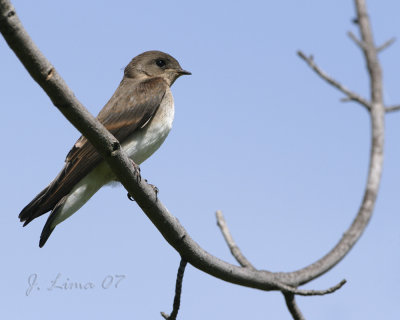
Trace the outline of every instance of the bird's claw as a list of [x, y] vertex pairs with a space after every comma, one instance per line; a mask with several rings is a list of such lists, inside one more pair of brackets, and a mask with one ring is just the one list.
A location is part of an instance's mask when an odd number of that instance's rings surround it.
[[140, 165], [138, 165], [132, 160], [131, 159], [132, 166], [133, 166], [137, 181], [138, 182], [142, 181], [141, 180], [141, 170], [139, 166]]
[[152, 188], [154, 192], [156, 197], [156, 202], [158, 199], [158, 195], [159, 191], [158, 187], [152, 184], [148, 183], [147, 179], [145, 179], [145, 182], [149, 184], [148, 185]]
[[127, 193], [127, 196], [130, 201], [135, 201], [131, 194], [129, 193]]
[[156, 197], [156, 201], [158, 201], [158, 195], [159, 191], [158, 187], [154, 186], [156, 185], [149, 184], [152, 188], [154, 192]]

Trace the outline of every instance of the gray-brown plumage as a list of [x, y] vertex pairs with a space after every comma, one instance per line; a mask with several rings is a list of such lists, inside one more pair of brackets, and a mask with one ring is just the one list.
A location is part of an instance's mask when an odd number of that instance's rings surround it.
[[[180, 75], [191, 74], [182, 69], [179, 64], [171, 55], [158, 51], [147, 51], [134, 58], [125, 69], [123, 79], [112, 97], [100, 112], [97, 118], [120, 142], [123, 148], [135, 163], [139, 164], [149, 157], [162, 143], [168, 134], [172, 124], [174, 109], [173, 99], [169, 88]], [[22, 210], [19, 217], [25, 226], [34, 219], [49, 211], [52, 211], [43, 229], [39, 245], [40, 247], [44, 245], [56, 225], [66, 219], [76, 211], [103, 185], [115, 179], [111, 171], [91, 144], [82, 136], [77, 141], [66, 157], [65, 165], [57, 177]]]

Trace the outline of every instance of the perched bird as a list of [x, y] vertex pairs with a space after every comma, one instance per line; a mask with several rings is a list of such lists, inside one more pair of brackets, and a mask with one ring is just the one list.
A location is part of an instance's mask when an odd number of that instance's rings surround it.
[[[172, 126], [174, 115], [174, 102], [170, 87], [179, 76], [192, 74], [190, 72], [183, 70], [177, 60], [168, 54], [158, 51], [147, 51], [133, 58], [125, 68], [123, 78], [112, 97], [96, 117], [120, 142], [123, 149], [136, 164], [140, 164], [153, 154], [165, 140]], [[24, 208], [18, 216], [24, 227], [34, 219], [51, 210], [51, 212], [41, 234], [39, 247], [43, 247], [55, 227], [78, 210], [104, 185], [117, 179], [100, 155], [85, 137], [81, 136], [67, 155], [64, 167], [55, 179]]]

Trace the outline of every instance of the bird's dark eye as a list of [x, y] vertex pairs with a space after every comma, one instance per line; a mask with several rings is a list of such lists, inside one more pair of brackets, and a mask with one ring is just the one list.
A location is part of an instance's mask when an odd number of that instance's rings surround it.
[[166, 64], [165, 60], [161, 59], [157, 59], [156, 62], [157, 66], [161, 68], [163, 68]]

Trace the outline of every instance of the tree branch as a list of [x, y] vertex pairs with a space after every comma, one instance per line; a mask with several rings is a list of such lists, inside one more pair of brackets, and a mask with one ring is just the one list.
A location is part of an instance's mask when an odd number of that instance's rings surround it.
[[284, 296], [286, 304], [291, 315], [294, 320], [305, 320], [305, 319], [297, 305], [295, 300], [295, 296], [293, 294], [289, 293], [283, 293]]
[[347, 281], [344, 279], [337, 284], [327, 289], [321, 290], [299, 290], [283, 284], [281, 285], [282, 287], [280, 290], [284, 293], [289, 293], [298, 295], [303, 296], [320, 296], [333, 293], [341, 288]]
[[[230, 232], [225, 219], [221, 211], [219, 209], [216, 213], [217, 223], [232, 254], [241, 266], [253, 269], [255, 269], [253, 265], [246, 259], [239, 248], [236, 244]], [[294, 320], [305, 320], [295, 300], [295, 294], [287, 292], [282, 292], [286, 302], [288, 309]]]
[[385, 112], [392, 112], [399, 111], [400, 109], [400, 105], [393, 105], [395, 106], [390, 106], [385, 108]]
[[279, 290], [285, 293], [308, 295], [319, 295], [333, 292], [342, 286], [345, 281], [327, 290], [298, 290], [296, 287], [318, 277], [336, 265], [352, 248], [363, 232], [372, 214], [379, 186], [383, 162], [384, 110], [382, 99], [382, 76], [375, 46], [373, 40], [364, 0], [356, 0], [357, 18], [361, 33], [362, 47], [370, 77], [371, 103], [349, 90], [323, 72], [311, 59], [299, 51], [299, 56], [305, 60], [319, 76], [342, 92], [351, 100], [358, 102], [369, 110], [371, 116], [372, 136], [369, 172], [364, 197], [355, 220], [336, 246], [326, 255], [316, 262], [298, 271], [286, 273], [274, 273], [263, 270], [256, 270], [249, 267], [238, 267], [216, 258], [201, 248], [188, 234], [176, 218], [171, 215], [154, 193], [152, 187], [143, 179], [138, 182], [131, 162], [121, 148], [119, 143], [79, 102], [55, 69], [39, 50], [24, 29], [9, 0], [0, 0], [0, 30], [10, 47], [16, 54], [30, 74], [49, 96], [53, 103], [63, 114], [94, 146], [103, 157], [120, 181], [167, 241], [172, 246], [180, 253], [182, 258], [197, 268], [220, 279], [233, 283], [266, 291]]
[[363, 49], [365, 45], [362, 41], [361, 41], [350, 31], [349, 30], [347, 34], [351, 40], [353, 40], [354, 43], [361, 49]]
[[320, 77], [333, 86], [346, 95], [347, 97], [346, 101], [355, 101], [359, 103], [369, 111], [370, 109], [370, 103], [366, 100], [357, 94], [348, 89], [331, 77], [325, 72], [316, 65], [314, 61], [312, 56], [307, 57], [302, 51], [298, 51], [297, 53], [299, 57], [303, 59]]
[[176, 283], [175, 291], [175, 295], [173, 305], [173, 310], [170, 315], [167, 314], [161, 311], [161, 315], [165, 318], [163, 319], [172, 320], [176, 320], [180, 306], [180, 300], [181, 296], [183, 279], [184, 273], [187, 263], [184, 259], [181, 259], [180, 265], [178, 269]]
[[[122, 150], [119, 143], [82, 105], [76, 98], [55, 69], [39, 50], [24, 29], [9, 0], [0, 0], [0, 30], [10, 47], [14, 51], [28, 71], [49, 96], [54, 104], [75, 127], [92, 143], [107, 162], [118, 178], [127, 190], [135, 199], [138, 204], [167, 241], [171, 245], [190, 263], [195, 267], [220, 279], [241, 285], [266, 290], [280, 290], [277, 280], [289, 286], [295, 286], [304, 283], [329, 270], [338, 260], [328, 261], [315, 267], [315, 263], [311, 266], [313, 270], [312, 275], [307, 276], [301, 271], [289, 273], [274, 273], [264, 270], [258, 271], [234, 266], [211, 255], [200, 247], [187, 233], [177, 219], [170, 214], [160, 200], [156, 201], [153, 189], [143, 179], [137, 181], [131, 162]], [[346, 238], [359, 238], [352, 233], [350, 228]], [[376, 166], [372, 166], [374, 169], [370, 175], [376, 176]], [[368, 209], [373, 210], [370, 203]], [[376, 187], [376, 180], [373, 186]]]
[[242, 267], [249, 268], [255, 270], [255, 268], [246, 258], [242, 253], [238, 246], [236, 244], [228, 228], [224, 217], [222, 213], [219, 209], [216, 213], [217, 220], [217, 224], [221, 230], [221, 231], [228, 246], [232, 254], [237, 261]]
[[358, 24], [360, 28], [362, 41], [364, 45], [362, 50], [365, 58], [370, 78], [371, 98], [371, 107], [370, 114], [372, 131], [370, 161], [367, 182], [362, 201], [357, 215], [350, 227], [343, 235], [338, 243], [328, 254], [309, 266], [295, 272], [281, 274], [285, 280], [285, 284], [289, 279], [296, 279], [299, 284], [303, 284], [322, 275], [336, 265], [347, 254], [357, 241], [365, 229], [372, 215], [380, 183], [383, 165], [384, 125], [384, 111], [382, 95], [382, 76], [376, 50], [373, 41], [370, 23], [368, 17], [364, 0], [355, 0]]
[[390, 39], [385, 42], [380, 46], [376, 48], [376, 51], [379, 53], [386, 49], [393, 44], [396, 40], [397, 39], [393, 37], [393, 38]]
[[[324, 290], [299, 290], [296, 288], [290, 287], [280, 282], [280, 289], [284, 296], [290, 312], [295, 320], [298, 319], [304, 319], [295, 301], [294, 295], [296, 294], [304, 296], [325, 295], [333, 292], [341, 288], [346, 282], [346, 280], [342, 280], [341, 282], [334, 286], [328, 289]], [[246, 268], [251, 268], [249, 269], [255, 270], [254, 266], [246, 259], [236, 244], [231, 234], [221, 211], [219, 209], [216, 213], [217, 219], [217, 223], [221, 230], [229, 248], [230, 248], [232, 254], [239, 263], [241, 265]]]

